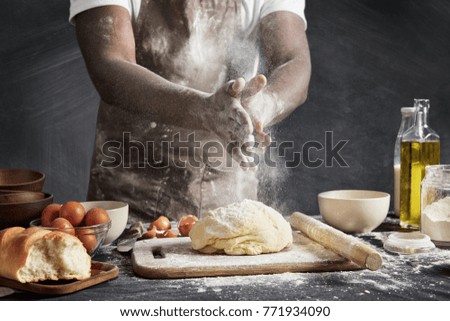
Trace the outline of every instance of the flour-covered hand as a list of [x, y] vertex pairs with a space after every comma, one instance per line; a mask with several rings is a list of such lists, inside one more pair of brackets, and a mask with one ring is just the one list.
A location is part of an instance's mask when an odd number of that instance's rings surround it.
[[267, 119], [271, 112], [274, 101], [272, 97], [264, 91], [267, 83], [266, 77], [262, 74], [258, 74], [249, 81], [247, 83], [241, 94], [241, 103], [250, 116], [254, 129], [255, 140], [259, 147], [263, 149], [269, 145], [271, 141], [270, 136], [264, 132], [264, 127], [268, 121]]
[[238, 79], [228, 82], [213, 94], [207, 97], [204, 112], [200, 117], [203, 126], [218, 136], [225, 144], [227, 148], [231, 146], [230, 152], [235, 159], [240, 162], [247, 162], [247, 158], [242, 152], [241, 147], [250, 140], [254, 140], [253, 134], [254, 130], [251, 118], [246, 110], [242, 106], [240, 98], [245, 86], [245, 80], [239, 77]]

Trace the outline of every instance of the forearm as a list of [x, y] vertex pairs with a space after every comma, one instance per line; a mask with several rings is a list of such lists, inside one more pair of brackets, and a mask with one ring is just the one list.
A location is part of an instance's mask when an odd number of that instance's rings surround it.
[[165, 124], [179, 126], [194, 129], [204, 129], [198, 120], [198, 116], [202, 111], [205, 105], [205, 100], [209, 94], [186, 87], [178, 85], [167, 80], [139, 65], [120, 59], [108, 59], [104, 58], [101, 63], [89, 68], [92, 80], [102, 100], [109, 104], [152, 119]]
[[264, 117], [263, 123], [267, 126], [273, 125], [283, 120], [299, 106], [303, 104], [307, 97], [310, 74], [310, 66], [309, 61], [301, 58], [295, 58], [280, 66], [274, 69], [268, 78], [268, 85], [262, 90], [262, 95], [265, 96]]
[[305, 31], [305, 25], [303, 20], [295, 14], [287, 12], [275, 12], [263, 18], [260, 28], [261, 28], [263, 51], [266, 59], [268, 71], [268, 83], [263, 92], [270, 99], [266, 99], [268, 106], [264, 106], [264, 111], [266, 115], [264, 125], [267, 126], [272, 125], [282, 120], [289, 115], [292, 111], [306, 100], [311, 70], [309, 48]]
[[198, 117], [204, 109], [205, 99], [208, 95], [204, 93], [175, 84], [136, 63], [136, 51], [131, 19], [127, 10], [119, 6], [102, 6], [85, 11], [75, 17], [77, 37], [89, 74], [102, 100], [108, 104], [147, 117], [166, 124], [181, 126], [197, 129], [202, 129], [202, 123], [198, 121]]

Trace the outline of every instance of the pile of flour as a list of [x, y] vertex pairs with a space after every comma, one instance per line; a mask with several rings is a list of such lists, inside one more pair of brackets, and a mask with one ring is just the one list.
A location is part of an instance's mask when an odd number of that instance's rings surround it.
[[444, 198], [425, 207], [422, 213], [422, 232], [430, 236], [431, 240], [437, 241], [450, 242], [450, 195]]

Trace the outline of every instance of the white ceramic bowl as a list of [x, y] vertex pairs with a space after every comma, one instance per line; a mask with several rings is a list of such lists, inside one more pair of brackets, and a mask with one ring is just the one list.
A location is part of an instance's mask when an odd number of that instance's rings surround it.
[[383, 192], [363, 190], [337, 190], [320, 193], [318, 196], [319, 209], [322, 216], [326, 223], [342, 231], [349, 233], [363, 233], [372, 231], [384, 221], [388, 213], [390, 201], [390, 195]]
[[87, 213], [90, 209], [99, 207], [106, 210], [111, 220], [111, 227], [107, 234], [103, 244], [106, 245], [110, 244], [114, 241], [121, 235], [125, 228], [128, 220], [129, 208], [128, 204], [124, 202], [114, 201], [90, 201], [88, 202], [81, 202]]

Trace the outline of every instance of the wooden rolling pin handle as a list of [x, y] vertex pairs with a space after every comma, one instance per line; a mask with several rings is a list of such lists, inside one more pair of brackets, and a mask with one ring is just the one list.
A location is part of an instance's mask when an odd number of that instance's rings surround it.
[[367, 268], [374, 271], [379, 269], [382, 265], [382, 257], [377, 251], [352, 236], [348, 235], [309, 216], [299, 212], [295, 212], [291, 215], [290, 222], [293, 227], [299, 230], [308, 237], [325, 247], [350, 260], [363, 268]]

